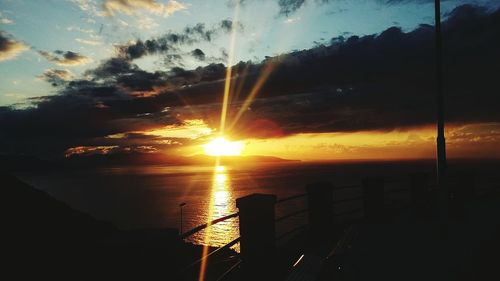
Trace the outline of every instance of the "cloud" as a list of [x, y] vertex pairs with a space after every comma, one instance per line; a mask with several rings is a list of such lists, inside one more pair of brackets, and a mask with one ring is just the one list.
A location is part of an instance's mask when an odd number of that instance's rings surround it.
[[[279, 7], [279, 15], [281, 15], [288, 16], [294, 13], [302, 7], [308, 3], [313, 3], [318, 5], [327, 3], [332, 1], [334, 0], [276, 0], [277, 3]], [[256, 1], [254, 0], [236, 0], [232, 2], [229, 3], [235, 4], [233, 3], [236, 2], [240, 4], [244, 4], [247, 2], [252, 1]]]
[[279, 0], [278, 3], [278, 4], [280, 8], [280, 14], [288, 15], [294, 12], [300, 8], [305, 4], [306, 0]]
[[59, 86], [57, 85], [65, 84], [66, 81], [70, 81], [74, 78], [74, 74], [70, 71], [65, 69], [48, 69], [41, 75], [37, 77], [50, 83], [54, 86]]
[[179, 54], [179, 47], [183, 45], [192, 45], [201, 42], [210, 42], [217, 36], [231, 31], [234, 25], [239, 31], [243, 30], [243, 25], [240, 23], [234, 23], [230, 20], [223, 20], [211, 27], [207, 27], [205, 24], [201, 23], [186, 27], [180, 32], [168, 32], [159, 37], [146, 40], [138, 40], [128, 44], [117, 46], [119, 56], [132, 60], [140, 58], [147, 55], [159, 54], [163, 54], [167, 55], [166, 59], [170, 59], [170, 63], [181, 58]]
[[287, 18], [283, 21], [286, 24], [291, 24], [296, 23], [302, 19], [300, 17], [290, 18], [291, 17]]
[[86, 39], [76, 38], [75, 41], [88, 45], [97, 46], [97, 45], [101, 45], [103, 43], [100, 41], [94, 40], [90, 40]]
[[191, 53], [192, 56], [197, 59], [201, 61], [205, 60], [206, 57], [204, 52], [200, 49], [196, 48], [198, 49], [194, 49]]
[[137, 96], [153, 95], [157, 94], [154, 90], [159, 87], [166, 87], [168, 84], [166, 80], [168, 76], [164, 73], [158, 71], [153, 73], [142, 70], [138, 66], [123, 58], [112, 58], [102, 62], [98, 67], [85, 73], [87, 77], [91, 77], [95, 81], [102, 81], [107, 84], [110, 84], [125, 88], [129, 91], [130, 95]]
[[[243, 64], [239, 67], [248, 69], [247, 75], [234, 80], [235, 88], [241, 87], [241, 94], [233, 100], [228, 119], [231, 120], [267, 65], [276, 61], [276, 67], [258, 94], [256, 99], [245, 112], [233, 129], [236, 134], [252, 137], [266, 137], [270, 134], [264, 130], [252, 130], [259, 125], [260, 120], [271, 120], [280, 130], [275, 130], [285, 135], [307, 132], [313, 133], [328, 132], [347, 132], [369, 130], [390, 130], [433, 124], [435, 118], [434, 45], [433, 26], [423, 25], [407, 34], [394, 26], [379, 34], [371, 35], [332, 38], [330, 46], [319, 46], [313, 49], [295, 52], [279, 57], [271, 58], [259, 65]], [[447, 122], [497, 122], [500, 118], [498, 111], [492, 106], [497, 98], [495, 92], [495, 65], [500, 64], [500, 56], [496, 50], [500, 44], [500, 39], [495, 35], [500, 29], [500, 11], [489, 13], [479, 7], [464, 5], [450, 13], [443, 24], [446, 45], [445, 54], [447, 101]], [[183, 91], [186, 97], [192, 95], [194, 100], [203, 100], [210, 93], [220, 93], [223, 88], [223, 82], [193, 85]], [[191, 110], [199, 111], [201, 116], [215, 110], [202, 105], [199, 109], [191, 104]], [[203, 98], [195, 97], [197, 92], [204, 93]], [[215, 117], [211, 126], [216, 126], [218, 121]]]
[[88, 19], [87, 17], [87, 21], [91, 23], [95, 23], [95, 19], [92, 18], [96, 16], [101, 17], [102, 17], [106, 15], [106, 14], [103, 10], [97, 6], [96, 0], [69, 0], [72, 2], [82, 11], [86, 13], [89, 17]]
[[0, 18], [0, 23], [5, 24], [12, 24], [15, 23], [11, 20], [7, 18]]
[[137, 27], [140, 29], [153, 29], [159, 26], [159, 24], [153, 19], [149, 17], [142, 17], [137, 20]]
[[84, 29], [80, 27], [74, 26], [70, 26], [65, 29], [68, 31], [77, 31], [88, 34], [93, 34], [96, 32], [92, 29]]
[[232, 31], [234, 29], [237, 31], [242, 32], [244, 29], [244, 25], [240, 22], [239, 21], [235, 22], [231, 20], [227, 19], [220, 21], [220, 28], [224, 31], [228, 33]]
[[[240, 62], [233, 66], [231, 103], [228, 109], [228, 132], [237, 137], [260, 138], [283, 137], [304, 133], [312, 133], [407, 130], [414, 127], [431, 126], [435, 120], [435, 92], [434, 31], [431, 25], [423, 25], [407, 33], [394, 26], [379, 34], [332, 38], [330, 44], [265, 59], [261, 63]], [[147, 72], [133, 63], [132, 59], [162, 50], [163, 43], [170, 48], [172, 42], [167, 35], [156, 39], [128, 45], [136, 47], [124, 51], [126, 55], [105, 60], [84, 75], [87, 79], [76, 79], [64, 82], [57, 94], [29, 100], [33, 106], [23, 109], [0, 107], [0, 123], [2, 127], [0, 146], [3, 152], [32, 153], [62, 155], [68, 148], [110, 146], [128, 147], [127, 143], [161, 148], [154, 138], [138, 143], [137, 138], [106, 138], [111, 135], [158, 130], [167, 126], [181, 126], [188, 120], [202, 120], [208, 128], [218, 128], [226, 66], [215, 63], [193, 69], [173, 67], [168, 71]], [[446, 102], [446, 124], [499, 123], [497, 69], [500, 64], [500, 39], [497, 35], [500, 30], [500, 10], [488, 12], [479, 7], [466, 5], [452, 11], [443, 22]], [[253, 88], [266, 73], [270, 74], [248, 106], [243, 107]], [[235, 117], [239, 111], [243, 112], [240, 119], [231, 127]], [[178, 139], [178, 143], [187, 144], [194, 140]], [[468, 135], [456, 133], [452, 138], [459, 139]]]
[[[276, 0], [277, 4], [279, 8], [279, 15], [288, 17], [293, 14], [306, 5], [310, 4], [315, 5], [320, 5], [337, 2], [342, 2], [339, 0]], [[412, 3], [422, 4], [433, 3], [435, 0], [375, 0], [379, 3], [385, 5], [392, 5]], [[256, 1], [254, 0], [235, 0], [230, 2], [231, 5], [234, 5], [235, 2], [240, 4], [244, 4], [250, 1]], [[450, 0], [443, 0], [440, 2], [447, 2]], [[292, 23], [286, 21], [284, 23]]]
[[168, 1], [165, 5], [154, 0], [104, 0], [102, 6], [107, 15], [113, 16], [116, 12], [130, 15], [137, 13], [138, 10], [144, 10], [154, 14], [159, 15], [166, 17], [171, 15], [176, 12], [187, 9], [186, 5], [180, 2], [173, 0]]
[[52, 53], [45, 51], [38, 51], [39, 54], [48, 60], [48, 61], [58, 65], [65, 66], [73, 66], [86, 64], [92, 61], [91, 59], [83, 55], [76, 53], [77, 52], [67, 51], [66, 52], [59, 50], [57, 50]]
[[21, 42], [15, 41], [15, 40], [8, 37], [4, 32], [0, 31], [0, 61], [4, 61], [6, 60], [13, 59], [19, 55], [22, 52], [28, 49], [30, 48], [25, 44]]
[[14, 24], [14, 21], [10, 19], [5, 17], [5, 15], [4, 17], [1, 11], [0, 12], [0, 23], [5, 24]]

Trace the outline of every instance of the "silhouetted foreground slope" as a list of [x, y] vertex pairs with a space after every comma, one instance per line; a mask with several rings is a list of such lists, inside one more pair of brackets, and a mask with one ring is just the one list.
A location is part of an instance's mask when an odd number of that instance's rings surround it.
[[177, 280], [179, 270], [199, 257], [201, 253], [201, 247], [185, 243], [179, 239], [175, 229], [149, 229], [122, 231], [115, 228], [112, 224], [96, 220], [88, 215], [75, 210], [44, 192], [35, 189], [10, 175], [0, 174], [0, 184], [2, 192], [2, 202], [4, 218], [2, 225], [4, 235], [2, 251], [6, 260], [5, 267], [10, 280]]

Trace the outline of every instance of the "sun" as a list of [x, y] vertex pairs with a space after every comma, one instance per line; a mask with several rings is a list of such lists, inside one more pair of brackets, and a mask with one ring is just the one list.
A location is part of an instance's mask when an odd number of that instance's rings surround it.
[[227, 141], [224, 137], [220, 137], [211, 141], [203, 146], [206, 155], [215, 156], [237, 156], [241, 155], [241, 153], [244, 147], [244, 143], [240, 141]]

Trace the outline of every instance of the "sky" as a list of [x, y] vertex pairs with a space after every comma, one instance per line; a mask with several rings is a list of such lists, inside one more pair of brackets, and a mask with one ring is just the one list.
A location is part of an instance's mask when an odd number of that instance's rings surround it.
[[[434, 112], [433, 1], [421, 0], [235, 0], [203, 1], [145, 0], [83, 0], [21, 1], [0, 0], [0, 126], [0, 154], [27, 154], [53, 158], [77, 155], [127, 153], [160, 153], [166, 156], [188, 156], [204, 152], [202, 146], [223, 132], [229, 138], [244, 143], [243, 155], [265, 155], [306, 160], [378, 158], [432, 158], [434, 154]], [[494, 107], [499, 100], [494, 74], [499, 57], [497, 50], [500, 32], [499, 1], [450, 1], [442, 1], [447, 109], [447, 134], [450, 157], [500, 157], [500, 115]], [[225, 115], [222, 108], [225, 87], [229, 104]], [[221, 115], [227, 116], [226, 126], [221, 127]]]

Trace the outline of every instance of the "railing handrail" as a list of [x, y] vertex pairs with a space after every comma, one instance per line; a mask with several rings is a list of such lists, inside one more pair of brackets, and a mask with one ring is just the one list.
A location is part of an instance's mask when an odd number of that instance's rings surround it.
[[240, 237], [239, 237], [235, 239], [221, 247], [220, 247], [213, 251], [209, 253], [185, 267], [182, 271], [183, 272], [198, 264], [209, 257], [225, 249], [228, 249], [234, 245], [240, 242]]
[[[240, 214], [237, 212], [214, 220], [210, 222], [197, 226], [192, 229], [180, 234], [180, 238], [184, 239], [210, 226], [215, 224], [237, 216]], [[276, 201], [276, 203], [280, 203], [299, 198], [306, 197], [308, 193], [304, 193], [300, 194], [294, 195], [282, 198]], [[293, 212], [276, 219], [275, 221], [278, 222], [285, 219], [302, 213], [307, 211], [308, 208]], [[344, 199], [334, 201], [334, 204], [359, 200], [363, 200], [363, 196], [355, 196], [357, 197], [352, 197]], [[339, 186], [335, 187], [335, 190], [355, 188], [362, 187], [358, 184], [354, 184], [352, 185], [347, 185]], [[383, 193], [403, 192], [409, 190], [406, 188], [395, 189], [387, 190]]]
[[229, 274], [233, 272], [233, 270], [237, 268], [242, 262], [240, 259], [238, 262], [237, 262], [233, 265], [218, 278], [217, 281], [221, 281], [225, 279]]
[[[190, 236], [208, 227], [220, 222], [239, 216], [239, 211], [216, 219], [204, 224], [198, 226], [180, 235], [182, 239]], [[230, 242], [203, 256], [183, 269], [183, 272], [222, 250], [227, 249], [240, 242], [241, 237], [238, 237]], [[275, 223], [306, 212], [310, 209], [306, 208], [289, 213], [275, 219]], [[303, 224], [287, 231], [276, 237], [275, 240], [279, 240], [297, 231], [307, 227], [309, 224]], [[277, 204], [308, 196], [308, 193], [303, 193], [281, 198], [275, 202]], [[333, 204], [355, 201], [364, 199], [366, 195], [350, 197], [333, 201]], [[401, 187], [388, 189], [384, 188], [384, 194], [390, 193], [409, 192], [411, 188], [407, 187]], [[353, 184], [349, 185], [335, 186], [333, 190], [352, 189], [363, 188], [363, 184]], [[335, 216], [342, 216], [352, 214], [363, 211], [363, 207], [332, 214]], [[238, 267], [241, 261], [239, 261], [232, 265], [230, 269], [225, 272], [218, 280], [223, 279], [231, 272]], [[384, 180], [384, 184], [391, 183], [401, 183], [405, 180], [399, 179], [394, 179]], [[428, 186], [432, 186], [432, 183], [427, 183]]]
[[308, 208], [304, 208], [306, 209], [297, 210], [299, 211], [292, 212], [283, 216], [279, 217], [275, 219], [275, 222], [278, 222], [288, 218], [299, 214], [304, 213], [308, 211]]
[[301, 194], [293, 195], [291, 196], [282, 198], [277, 200], [276, 203], [280, 203], [295, 199], [307, 196], [307, 193], [303, 193]]
[[208, 227], [215, 224], [229, 219], [235, 217], [236, 217], [240, 214], [237, 212], [236, 212], [216, 219], [204, 224], [197, 226], [192, 229], [180, 234], [181, 239], [184, 239]]

